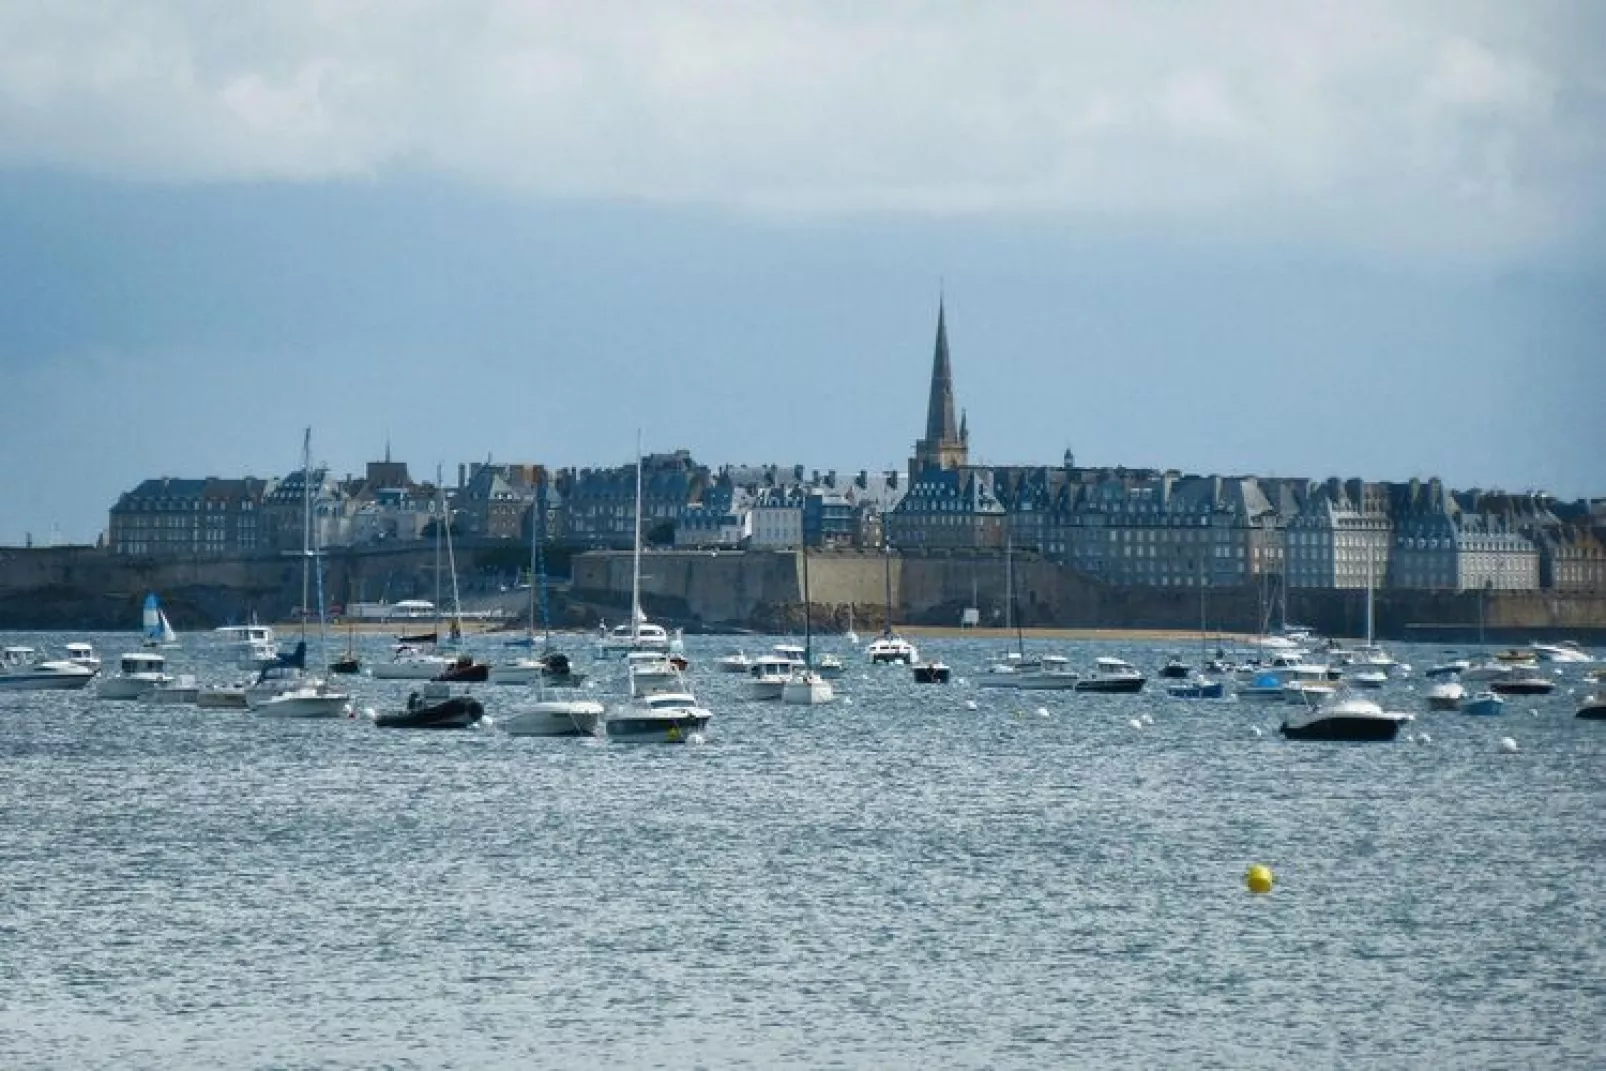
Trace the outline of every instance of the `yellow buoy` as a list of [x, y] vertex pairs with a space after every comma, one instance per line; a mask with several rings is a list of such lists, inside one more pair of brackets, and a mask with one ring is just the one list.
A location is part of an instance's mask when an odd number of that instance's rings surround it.
[[1246, 874], [1246, 884], [1249, 891], [1255, 894], [1266, 894], [1272, 890], [1275, 880], [1274, 874], [1270, 868], [1262, 864], [1251, 865]]

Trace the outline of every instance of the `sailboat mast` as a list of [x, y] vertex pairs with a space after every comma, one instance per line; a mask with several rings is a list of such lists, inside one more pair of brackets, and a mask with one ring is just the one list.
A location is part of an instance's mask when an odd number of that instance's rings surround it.
[[310, 464], [310, 426], [304, 430], [303, 459], [303, 539], [302, 554], [303, 558], [301, 612], [301, 637], [305, 640], [309, 595], [309, 578], [308, 557], [311, 546], [312, 520], [311, 505], [312, 500], [311, 491], [312, 474]]
[[640, 579], [642, 532], [643, 486], [641, 446], [641, 437], [638, 429], [636, 467], [634, 545], [632, 575], [631, 637], [633, 647], [638, 639], [641, 614], [640, 597]]
[[437, 486], [437, 514], [435, 526], [434, 551], [434, 615], [436, 639], [439, 642], [441, 618], [441, 588], [440, 584], [442, 549], [442, 526], [445, 522], [445, 500], [441, 465], [437, 464], [436, 482]]
[[891, 556], [891, 545], [884, 545], [884, 555], [885, 612], [884, 632], [890, 636], [893, 630], [892, 611], [892, 593], [890, 564]]
[[536, 500], [532, 503], [531, 524], [530, 569], [529, 577], [530, 591], [527, 634], [532, 650], [535, 633], [537, 588], [536, 590], [536, 575], [538, 552], [539, 531], [537, 523], [539, 514], [542, 512], [541, 491], [543, 484], [538, 487]]
[[1367, 589], [1365, 622], [1366, 636], [1365, 642], [1368, 647], [1372, 646], [1374, 637], [1374, 590], [1375, 584], [1373, 551], [1369, 546], [1367, 560]]
[[803, 545], [801, 549], [803, 572], [803, 597], [805, 616], [805, 665], [812, 668], [812, 642], [811, 601], [809, 577], [809, 558], [807, 546]]

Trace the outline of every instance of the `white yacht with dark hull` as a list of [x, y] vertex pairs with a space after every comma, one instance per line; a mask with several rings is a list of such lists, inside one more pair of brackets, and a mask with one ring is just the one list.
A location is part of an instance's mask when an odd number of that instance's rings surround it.
[[1279, 731], [1290, 740], [1354, 741], [1360, 742], [1394, 740], [1401, 726], [1413, 719], [1410, 714], [1384, 711], [1376, 702], [1340, 691], [1319, 703], [1314, 703], [1286, 716]]

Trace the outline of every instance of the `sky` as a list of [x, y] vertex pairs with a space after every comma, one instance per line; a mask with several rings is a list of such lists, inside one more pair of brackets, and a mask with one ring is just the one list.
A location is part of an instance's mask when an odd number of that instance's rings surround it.
[[1205, 473], [1385, 479], [1438, 476], [1456, 486], [1606, 495], [1599, 424], [1606, 374], [1606, 4], [1551, 2], [980, 2], [293, 0], [248, 4], [0, 0], [0, 446], [12, 472], [0, 497], [0, 544], [93, 541], [118, 495], [147, 477], [276, 476], [298, 467], [302, 428], [312, 427], [315, 460], [354, 474], [389, 450], [421, 477], [474, 460], [613, 466], [647, 451], [685, 447], [703, 462], [783, 462], [839, 471], [902, 468], [923, 428], [937, 307], [945, 302], [956, 386], [976, 462], [1150, 466]]

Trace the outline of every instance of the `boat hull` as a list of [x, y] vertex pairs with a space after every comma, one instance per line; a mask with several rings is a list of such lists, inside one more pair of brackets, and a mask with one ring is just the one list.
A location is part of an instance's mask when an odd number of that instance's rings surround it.
[[1555, 686], [1552, 682], [1542, 680], [1534, 681], [1522, 680], [1520, 681], [1493, 681], [1488, 684], [1489, 690], [1502, 695], [1532, 696], [1537, 695], [1547, 695], [1554, 691]]
[[1176, 685], [1167, 687], [1168, 694], [1175, 698], [1192, 699], [1219, 699], [1225, 696], [1225, 682], [1217, 681]]
[[824, 679], [815, 678], [788, 681], [783, 687], [780, 697], [783, 703], [791, 705], [820, 705], [832, 702], [835, 698], [834, 688]]
[[948, 684], [951, 679], [951, 668], [945, 664], [937, 663], [915, 665], [912, 669], [913, 677], [916, 683], [935, 684]]
[[506, 715], [498, 715], [494, 720], [496, 727], [509, 735], [518, 736], [557, 737], [596, 736], [604, 714], [603, 704], [589, 701], [542, 701]]
[[1116, 694], [1129, 694], [1141, 692], [1146, 682], [1146, 678], [1137, 677], [1128, 679], [1083, 679], [1076, 682], [1074, 690], [1081, 692]]
[[484, 711], [482, 704], [472, 697], [456, 696], [435, 703], [411, 702], [404, 711], [377, 715], [374, 719], [375, 726], [379, 728], [430, 729], [466, 729], [483, 719]]
[[1397, 719], [1349, 716], [1340, 715], [1316, 720], [1296, 727], [1285, 722], [1279, 731], [1290, 740], [1346, 741], [1363, 742], [1388, 741], [1396, 738], [1402, 722]]
[[314, 718], [335, 718], [344, 716], [351, 698], [343, 693], [301, 693], [292, 691], [283, 693], [251, 706], [252, 710], [257, 716], [271, 718], [309, 719]]
[[95, 676], [94, 672], [82, 673], [47, 673], [37, 674], [27, 673], [11, 674], [0, 678], [0, 691], [59, 691], [84, 689]]
[[648, 743], [653, 742], [681, 743], [705, 728], [712, 716], [707, 712], [683, 711], [671, 714], [627, 713], [606, 718], [604, 723], [606, 736], [611, 740]]
[[1606, 720], [1606, 699], [1585, 704], [1577, 709], [1575, 716], [1580, 719], [1589, 720]]

